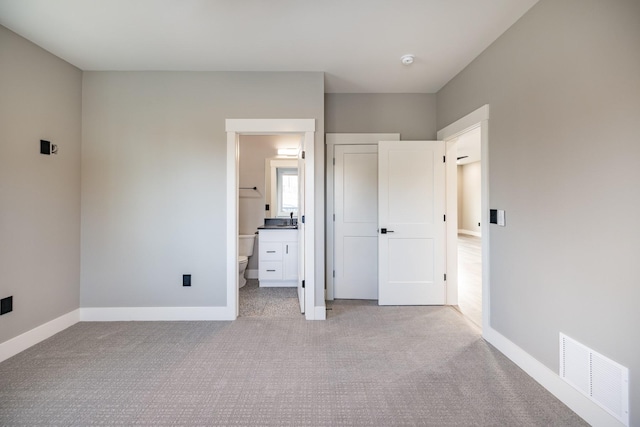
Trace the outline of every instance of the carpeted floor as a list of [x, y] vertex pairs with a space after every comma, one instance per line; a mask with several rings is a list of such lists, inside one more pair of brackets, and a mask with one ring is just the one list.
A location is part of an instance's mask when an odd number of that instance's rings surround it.
[[246, 316], [232, 322], [112, 322], [80, 323], [0, 364], [0, 426], [182, 425], [373, 426], [415, 425], [446, 426], [576, 426], [587, 425], [506, 358], [481, 339], [477, 331], [456, 311], [447, 307], [380, 307], [366, 303], [331, 303], [327, 321], [305, 321], [301, 315], [294, 318]]

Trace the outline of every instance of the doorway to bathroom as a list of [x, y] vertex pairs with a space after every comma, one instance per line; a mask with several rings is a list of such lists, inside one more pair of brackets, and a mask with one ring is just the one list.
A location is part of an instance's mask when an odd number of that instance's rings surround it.
[[[241, 135], [296, 135], [301, 138], [298, 168], [298, 180], [300, 192], [298, 211], [298, 228], [297, 257], [298, 263], [296, 284], [297, 293], [300, 309], [308, 320], [322, 319], [326, 317], [323, 301], [319, 302], [321, 306], [315, 307], [316, 298], [315, 273], [315, 227], [314, 214], [315, 210], [314, 179], [314, 153], [315, 119], [228, 119], [224, 122], [227, 133], [227, 198], [226, 202], [227, 210], [226, 237], [228, 250], [226, 270], [227, 282], [227, 306], [230, 318], [237, 318], [239, 311], [239, 290], [238, 286], [239, 270], [238, 242], [239, 238], [239, 196], [240, 192], [239, 177], [239, 145]], [[247, 186], [252, 189], [257, 184]]]
[[[282, 286], [272, 287], [260, 282], [260, 267], [266, 264], [261, 259], [262, 253], [272, 258], [271, 252], [283, 249], [281, 244], [267, 250], [261, 247], [261, 234], [273, 234], [282, 230], [265, 229], [265, 224], [276, 220], [292, 226], [297, 223], [300, 197], [298, 162], [302, 144], [302, 134], [274, 134], [272, 135], [240, 135], [238, 146], [238, 222], [239, 238], [238, 255], [240, 260], [239, 275], [239, 317], [300, 317], [301, 310], [295, 281], [289, 281]], [[296, 255], [298, 246], [296, 242], [285, 245], [282, 257]], [[297, 266], [299, 262], [295, 259], [289, 276], [297, 278]], [[280, 260], [268, 265], [271, 268], [280, 269], [284, 263]], [[291, 230], [287, 228], [287, 233], [294, 235], [298, 230]], [[243, 261], [248, 257], [245, 270]], [[265, 244], [274, 245], [270, 242]]]

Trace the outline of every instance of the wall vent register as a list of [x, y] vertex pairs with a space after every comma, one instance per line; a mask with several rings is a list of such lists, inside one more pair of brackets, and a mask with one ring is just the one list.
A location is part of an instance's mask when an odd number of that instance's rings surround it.
[[560, 332], [560, 377], [601, 407], [625, 425], [629, 427], [629, 375], [628, 368], [624, 367], [565, 335]]

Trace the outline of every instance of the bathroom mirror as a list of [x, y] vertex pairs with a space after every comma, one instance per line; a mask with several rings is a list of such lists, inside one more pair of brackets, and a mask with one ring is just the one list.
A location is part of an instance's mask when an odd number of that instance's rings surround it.
[[265, 218], [285, 217], [289, 217], [292, 212], [294, 216], [297, 216], [298, 206], [298, 176], [297, 159], [269, 158], [265, 160], [265, 186], [266, 190], [265, 199], [269, 207], [265, 212]]

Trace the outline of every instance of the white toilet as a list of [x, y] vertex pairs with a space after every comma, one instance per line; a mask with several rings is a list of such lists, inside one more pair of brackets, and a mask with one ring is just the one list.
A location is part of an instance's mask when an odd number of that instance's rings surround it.
[[238, 248], [238, 275], [239, 273], [238, 282], [238, 287], [241, 288], [246, 284], [245, 271], [248, 264], [248, 257], [253, 255], [254, 244], [255, 238], [255, 234], [253, 235], [239, 235]]

